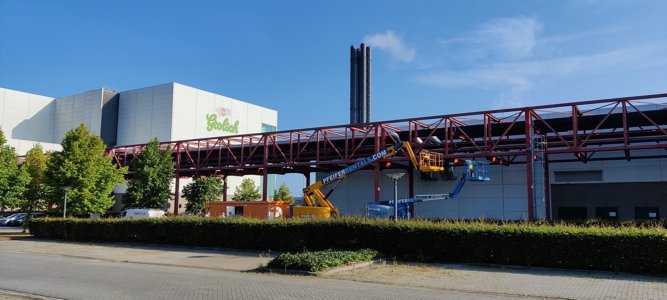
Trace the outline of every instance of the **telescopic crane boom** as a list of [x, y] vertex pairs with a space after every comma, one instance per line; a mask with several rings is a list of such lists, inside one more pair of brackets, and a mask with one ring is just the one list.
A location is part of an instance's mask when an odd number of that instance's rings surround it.
[[[415, 169], [424, 172], [440, 171], [444, 170], [442, 158], [442, 154], [434, 153], [424, 150], [420, 151], [419, 160], [417, 158], [411, 147], [409, 142], [399, 142], [380, 151], [341, 170], [331, 174], [325, 177], [304, 189], [304, 206], [292, 206], [292, 216], [298, 218], [327, 218], [340, 216], [340, 211], [327, 199], [336, 188], [339, 183], [353, 173], [362, 169], [367, 166], [382, 160], [396, 155], [400, 149], [404, 149], [411, 163]], [[322, 188], [333, 183], [337, 183], [326, 195], [320, 190]]]
[[[442, 194], [417, 195], [413, 198], [397, 199], [396, 212], [399, 218], [410, 218], [410, 212], [415, 203], [439, 200], [455, 200], [467, 181], [484, 182], [490, 180], [488, 168], [489, 163], [486, 161], [481, 161], [465, 160], [465, 171], [458, 182], [450, 193]], [[378, 201], [369, 203], [367, 207], [367, 216], [377, 218], [392, 218], [394, 215], [394, 200]]]

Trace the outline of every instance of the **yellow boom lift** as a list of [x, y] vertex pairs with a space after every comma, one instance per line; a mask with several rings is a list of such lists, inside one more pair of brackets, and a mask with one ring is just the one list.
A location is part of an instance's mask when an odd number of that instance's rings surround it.
[[[430, 152], [426, 150], [420, 150], [418, 159], [415, 155], [412, 148], [408, 142], [399, 142], [372, 155], [326, 177], [325, 177], [304, 189], [304, 206], [292, 206], [292, 217], [299, 218], [328, 218], [340, 216], [339, 210], [327, 199], [342, 180], [346, 178], [351, 174], [383, 159], [389, 158], [397, 154], [400, 149], [404, 149], [406, 153], [415, 169], [421, 172], [436, 172], [444, 170], [443, 163], [443, 155], [440, 153]], [[321, 188], [333, 183], [337, 184], [325, 195], [321, 190]]]

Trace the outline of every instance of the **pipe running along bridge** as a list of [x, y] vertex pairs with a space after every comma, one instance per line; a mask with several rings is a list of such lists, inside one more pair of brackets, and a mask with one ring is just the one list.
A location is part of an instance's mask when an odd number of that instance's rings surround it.
[[[527, 107], [433, 116], [358, 124], [343, 125], [175, 141], [162, 142], [160, 147], [172, 149], [175, 163], [176, 190], [179, 191], [179, 178], [197, 176], [221, 176], [226, 185], [226, 176], [263, 175], [265, 183], [268, 174], [300, 173], [305, 175], [309, 186], [310, 172], [335, 172], [355, 163], [397, 142], [393, 136], [398, 135], [402, 141], [409, 141], [416, 153], [423, 149], [444, 154], [445, 163], [452, 165], [461, 164], [463, 159], [484, 159], [499, 165], [526, 164], [528, 219], [534, 219], [535, 179], [539, 178], [546, 190], [547, 218], [549, 214], [549, 163], [578, 161], [585, 162], [599, 160], [656, 158], [667, 157], [667, 93]], [[406, 155], [398, 155], [384, 161], [373, 164], [367, 168], [373, 171], [375, 200], [380, 200], [381, 168], [409, 168]], [[146, 145], [142, 144], [109, 148], [107, 152], [118, 166], [129, 166]], [[409, 196], [414, 197], [413, 174], [409, 172]], [[662, 149], [658, 154], [644, 155], [641, 150]], [[175, 192], [175, 211], [178, 206], [179, 194]], [[263, 185], [263, 198], [267, 199], [267, 186]], [[535, 171], [545, 173], [537, 178]], [[609, 152], [603, 158], [600, 152]]]

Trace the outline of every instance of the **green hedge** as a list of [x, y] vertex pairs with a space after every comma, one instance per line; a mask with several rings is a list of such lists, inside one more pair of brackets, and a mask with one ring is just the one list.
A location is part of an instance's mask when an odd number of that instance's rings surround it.
[[137, 220], [105, 219], [92, 220], [82, 219], [36, 219], [29, 225], [31, 233], [37, 237], [60, 238], [79, 241], [132, 242], [245, 249], [291, 251], [338, 249], [343, 250], [376, 249], [386, 256], [409, 260], [455, 262], [591, 269], [648, 273], [667, 273], [667, 229], [662, 228], [612, 227], [583, 227], [560, 225], [506, 224], [475, 222], [442, 222], [414, 221], [394, 223], [386, 220], [351, 218], [343, 218], [331, 220], [305, 220], [293, 219], [274, 221], [238, 218], [220, 219], [192, 218], [164, 218]]
[[354, 262], [371, 261], [379, 255], [378, 251], [370, 249], [363, 249], [355, 251], [345, 250], [329, 250], [320, 251], [307, 251], [295, 253], [286, 252], [281, 254], [277, 257], [270, 261], [267, 267], [273, 269], [300, 270], [304, 271], [317, 272], [329, 268], [340, 266]]

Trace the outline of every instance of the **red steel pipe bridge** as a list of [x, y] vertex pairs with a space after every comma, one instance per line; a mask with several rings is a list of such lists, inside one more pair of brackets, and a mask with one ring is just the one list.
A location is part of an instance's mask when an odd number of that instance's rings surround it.
[[[667, 93], [649, 95], [597, 100], [414, 118], [358, 124], [332, 126], [165, 142], [160, 145], [173, 151], [177, 190], [180, 177], [207, 176], [223, 176], [262, 175], [265, 181], [268, 174], [302, 173], [308, 179], [311, 172], [334, 172], [367, 157], [397, 142], [395, 136], [410, 142], [416, 152], [422, 149], [442, 153], [446, 162], [454, 164], [463, 159], [485, 159], [500, 165], [526, 164], [528, 207], [528, 219], [534, 219], [535, 175], [535, 164], [543, 166], [546, 194], [548, 203], [548, 164], [555, 162], [587, 161], [621, 159], [625, 160], [667, 157]], [[106, 151], [118, 166], [128, 166], [146, 145], [115, 146]], [[368, 170], [374, 170], [375, 200], [380, 200], [380, 171], [385, 168], [408, 168], [408, 157], [399, 155], [384, 162], [377, 163]], [[414, 196], [412, 172], [408, 172], [410, 196]], [[649, 155], [645, 155], [647, 149], [663, 149]], [[267, 198], [267, 186], [263, 185], [263, 197]], [[178, 206], [178, 192], [176, 194], [176, 211]]]

